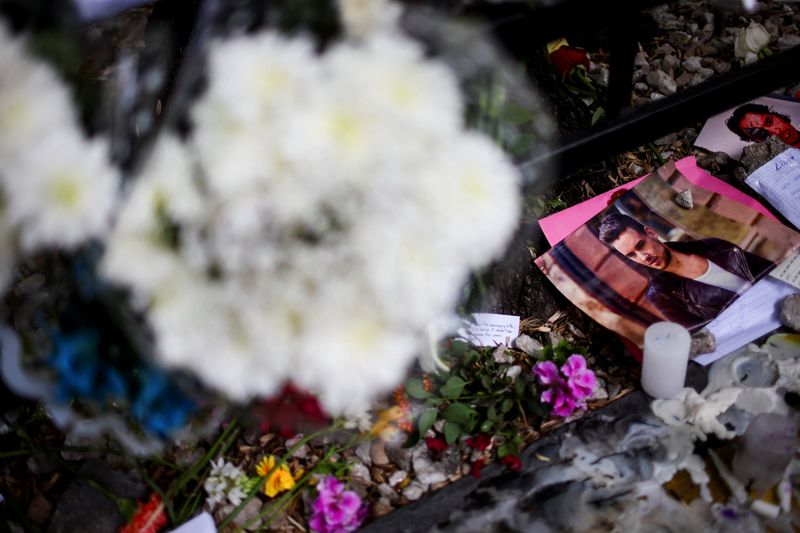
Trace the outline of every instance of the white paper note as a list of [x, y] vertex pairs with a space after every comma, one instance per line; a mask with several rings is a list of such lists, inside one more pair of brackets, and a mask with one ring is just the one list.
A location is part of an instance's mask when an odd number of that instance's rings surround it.
[[518, 316], [484, 313], [475, 313], [471, 315], [474, 321], [458, 330], [459, 336], [476, 346], [495, 346], [503, 343], [510, 344], [519, 334], [520, 317]]
[[791, 256], [785, 260], [770, 272], [770, 276], [783, 281], [792, 285], [795, 287], [800, 288], [800, 252]]
[[781, 213], [796, 227], [800, 228], [800, 150], [793, 148], [789, 148], [753, 172], [745, 181], [751, 187], [764, 197], [771, 205]]
[[713, 321], [706, 326], [716, 338], [716, 351], [698, 356], [693, 360], [705, 366], [781, 326], [778, 307], [783, 298], [798, 291], [796, 288], [774, 278], [767, 276], [741, 295], [736, 301], [727, 308]]
[[190, 520], [169, 533], [218, 533], [213, 519], [208, 512], [204, 512]]

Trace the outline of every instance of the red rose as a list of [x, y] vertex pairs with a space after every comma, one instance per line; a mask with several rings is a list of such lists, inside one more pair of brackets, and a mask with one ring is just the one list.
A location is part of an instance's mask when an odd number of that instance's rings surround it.
[[471, 464], [471, 476], [477, 479], [480, 478], [481, 472], [482, 467], [486, 464], [486, 458], [482, 458], [477, 460]]
[[521, 459], [516, 455], [507, 455], [501, 459], [500, 463], [504, 465], [512, 471], [516, 473], [520, 473], [522, 466]]
[[436, 437], [426, 437], [425, 441], [428, 449], [435, 453], [440, 453], [446, 450], [448, 447], [447, 443], [443, 439]]
[[550, 59], [557, 73], [563, 79], [575, 68], [582, 65], [587, 71], [590, 65], [588, 56], [585, 50], [576, 48], [569, 46], [563, 46], [550, 53]]
[[488, 434], [481, 433], [476, 436], [467, 438], [466, 441], [466, 445], [471, 448], [477, 450], [481, 452], [485, 451], [491, 443], [491, 438]]

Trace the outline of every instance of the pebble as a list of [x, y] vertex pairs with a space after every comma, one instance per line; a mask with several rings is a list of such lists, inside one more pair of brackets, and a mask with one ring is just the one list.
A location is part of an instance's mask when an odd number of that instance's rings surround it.
[[388, 482], [389, 486], [393, 487], [405, 480], [408, 475], [407, 471], [402, 470], [398, 470], [393, 473], [389, 476]]
[[399, 496], [393, 487], [386, 483], [382, 483], [378, 485], [378, 492], [385, 498], [392, 503], [396, 503], [399, 499]]
[[668, 34], [667, 39], [670, 44], [677, 49], [681, 50], [691, 41], [692, 37], [688, 33], [681, 31], [673, 31]]
[[675, 80], [665, 72], [662, 70], [655, 70], [648, 73], [647, 78], [646, 77], [648, 83], [664, 95], [675, 94], [677, 87]]
[[358, 461], [353, 461], [350, 465], [350, 473], [353, 478], [362, 480], [368, 484], [372, 482], [370, 471], [368, 467], [362, 463]]
[[716, 349], [716, 340], [714, 334], [710, 332], [707, 328], [702, 328], [702, 329], [694, 333], [691, 338], [690, 355], [693, 357], [697, 355], [714, 352]]
[[384, 498], [381, 498], [373, 504], [371, 508], [372, 515], [377, 518], [385, 515], [393, 511], [395, 509], [388, 500]]
[[402, 495], [410, 501], [416, 501], [424, 494], [428, 487], [417, 481], [413, 481], [403, 490]]
[[648, 87], [650, 86], [645, 83], [641, 82], [638, 82], [633, 85], [633, 89], [638, 92], [641, 93], [645, 93], [649, 92], [650, 88]]
[[698, 56], [692, 56], [685, 59], [682, 63], [683, 68], [690, 72], [697, 72], [702, 66], [702, 58]]
[[634, 66], [637, 67], [645, 67], [649, 65], [648, 61], [644, 53], [640, 51], [635, 55], [634, 62]]
[[358, 446], [355, 450], [355, 454], [365, 465], [370, 466], [372, 463], [370, 455], [370, 451], [372, 443], [370, 442], [364, 442]]
[[794, 47], [800, 45], [800, 36], [793, 34], [786, 34], [782, 36], [777, 40], [776, 48], [779, 50], [782, 50]]
[[522, 334], [515, 339], [514, 344], [516, 348], [522, 351], [527, 355], [533, 357], [538, 357], [544, 348], [543, 344], [539, 341], [525, 334]]
[[683, 208], [688, 210], [693, 208], [693, 200], [691, 190], [686, 189], [674, 195], [674, 203]]
[[375, 440], [371, 445], [370, 450], [370, 456], [372, 464], [380, 466], [387, 465], [390, 463], [389, 457], [387, 455], [383, 441], [379, 440]]
[[263, 523], [263, 519], [258, 518], [263, 506], [262, 502], [258, 498], [254, 498], [249, 501], [238, 515], [234, 518], [233, 523], [240, 528], [249, 531], [256, 531], [260, 529]]
[[[402, 446], [401, 444], [388, 444], [385, 449], [386, 453], [392, 462], [401, 469], [408, 471], [411, 469], [411, 450]], [[420, 442], [417, 446], [425, 446], [424, 442]]]
[[33, 524], [41, 526], [48, 521], [53, 511], [53, 507], [50, 501], [41, 494], [38, 491], [30, 503], [27, 510], [27, 517]]
[[498, 363], [510, 363], [514, 361], [513, 357], [508, 353], [507, 348], [504, 344], [500, 344], [493, 352], [493, 360]]
[[439, 464], [431, 460], [428, 449], [425, 447], [420, 448], [415, 448], [412, 454], [412, 461], [416, 479], [420, 482], [426, 485], [430, 485], [436, 483], [446, 480], [448, 476], [441, 469]]
[[672, 55], [668, 55], [663, 58], [662, 63], [662, 69], [671, 75], [673, 75], [676, 69], [681, 66], [681, 61], [676, 56]]
[[797, 331], [800, 331], [800, 293], [790, 295], [784, 298], [780, 306], [780, 319], [782, 324]]

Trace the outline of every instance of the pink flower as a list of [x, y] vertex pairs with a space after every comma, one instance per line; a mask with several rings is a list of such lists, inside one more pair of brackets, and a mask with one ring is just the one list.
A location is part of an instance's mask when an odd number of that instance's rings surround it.
[[593, 372], [588, 369], [584, 357], [578, 354], [572, 354], [560, 369], [561, 373], [553, 362], [549, 361], [538, 363], [534, 367], [533, 371], [540, 384], [550, 386], [541, 393], [540, 400], [544, 403], [552, 404], [552, 414], [561, 417], [566, 417], [572, 414], [576, 408], [583, 409], [587, 406], [585, 401], [593, 392], [596, 382], [596, 378]]
[[561, 381], [557, 366], [551, 361], [546, 361], [535, 364], [533, 371], [539, 382], [544, 385], [554, 384]]
[[572, 354], [561, 368], [562, 373], [568, 378], [567, 385], [570, 391], [577, 399], [581, 400], [590, 397], [593, 393], [597, 382], [593, 371], [588, 369], [584, 357], [578, 354]]
[[349, 533], [358, 528], [366, 516], [367, 508], [358, 495], [350, 490], [344, 490], [344, 484], [333, 476], [326, 476], [317, 485], [318, 496], [312, 507], [313, 511], [310, 522], [311, 528], [320, 533]]

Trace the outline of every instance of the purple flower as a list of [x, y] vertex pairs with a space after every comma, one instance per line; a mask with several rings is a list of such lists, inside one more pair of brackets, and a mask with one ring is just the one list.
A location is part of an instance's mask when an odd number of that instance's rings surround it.
[[344, 484], [333, 476], [326, 476], [317, 485], [318, 496], [312, 505], [313, 510], [310, 522], [311, 528], [319, 533], [349, 533], [358, 528], [366, 515], [367, 508], [356, 493], [350, 490], [344, 490]]
[[578, 354], [573, 354], [568, 358], [566, 362], [561, 368], [562, 373], [568, 378], [567, 385], [570, 391], [577, 399], [582, 400], [590, 397], [593, 393], [597, 382], [594, 372], [588, 369], [584, 357]]
[[567, 417], [576, 409], [584, 409], [586, 405], [585, 401], [593, 392], [596, 382], [596, 378], [593, 372], [587, 368], [585, 359], [580, 354], [573, 354], [560, 369], [560, 375], [557, 367], [551, 360], [535, 364], [533, 372], [541, 385], [550, 386], [542, 392], [540, 399], [543, 403], [548, 403], [552, 405], [552, 413], [561, 417]]

